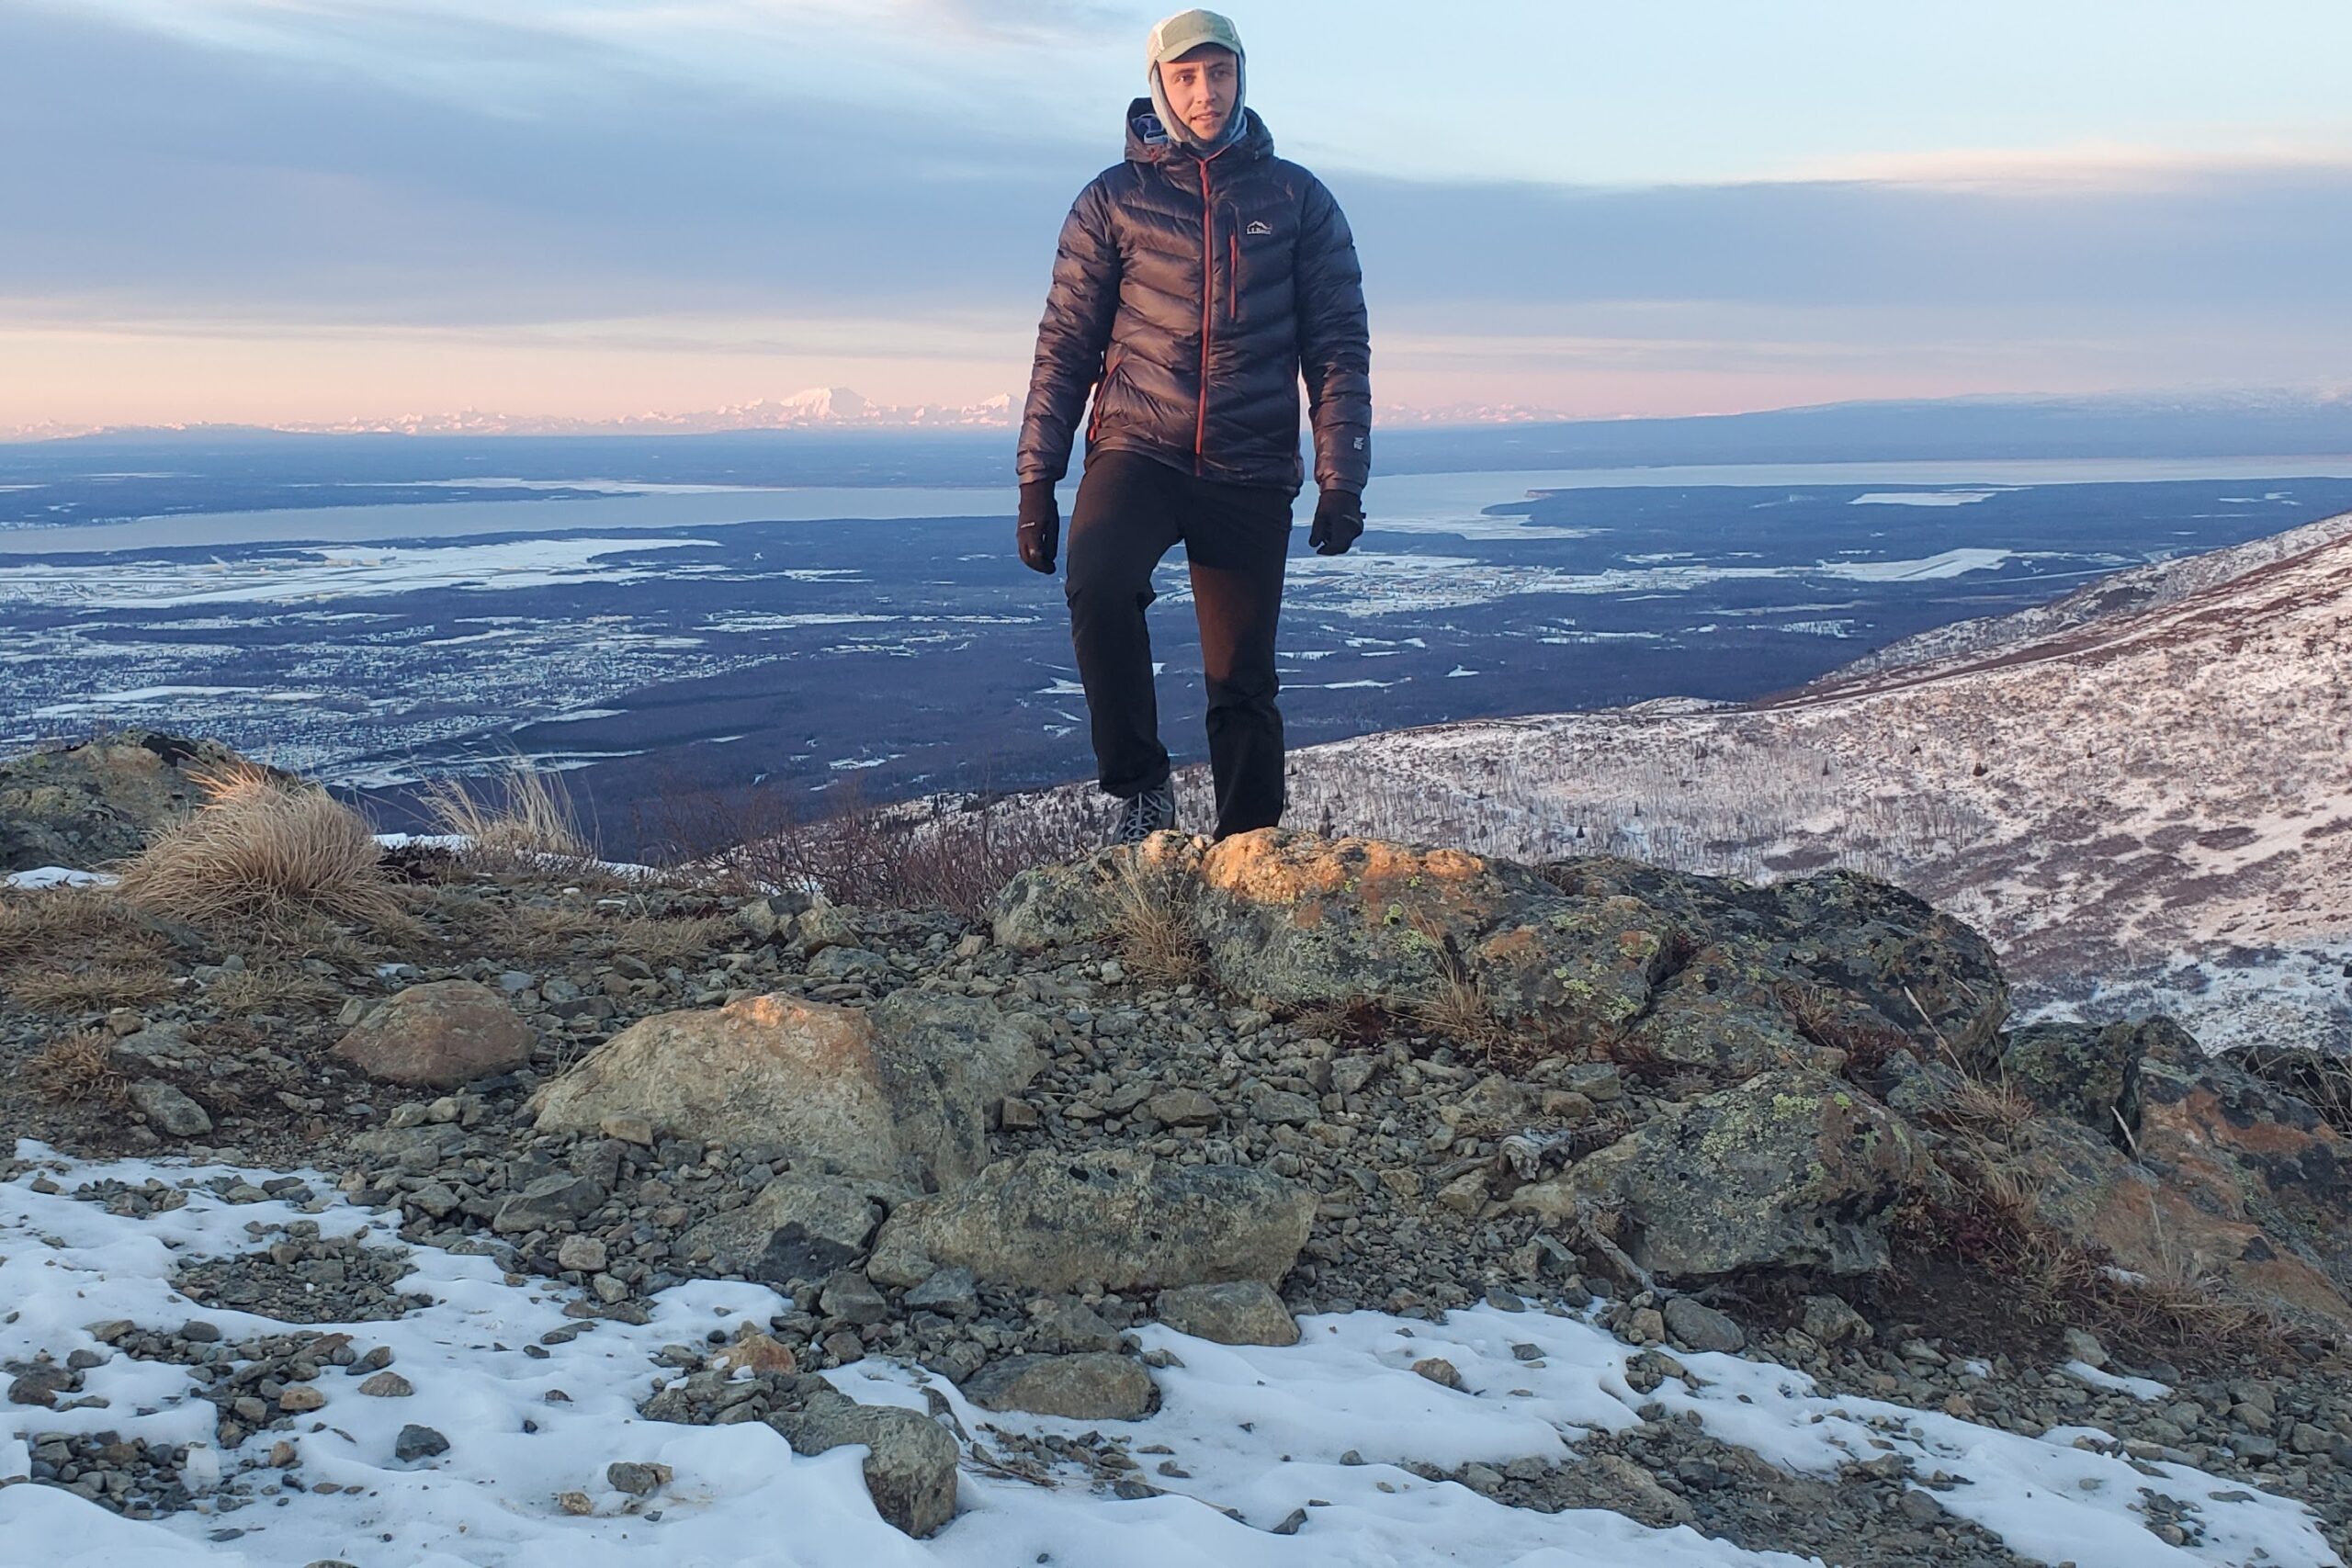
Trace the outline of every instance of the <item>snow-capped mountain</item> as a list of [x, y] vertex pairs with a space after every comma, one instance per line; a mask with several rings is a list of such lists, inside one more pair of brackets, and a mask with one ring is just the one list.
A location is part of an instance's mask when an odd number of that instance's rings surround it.
[[2154, 1009], [2175, 1012], [2211, 1045], [2241, 1041], [2352, 1047], [2352, 513], [2238, 547], [2118, 574], [2050, 606], [1915, 637], [1785, 698], [1742, 707], [1677, 704], [1395, 731], [1306, 750], [1295, 756], [1293, 823], [1480, 846], [1518, 858], [1620, 852], [1686, 869], [1770, 880], [1841, 864], [1892, 877], [1962, 916], [1996, 940], [2024, 1002], [2105, 1016]]

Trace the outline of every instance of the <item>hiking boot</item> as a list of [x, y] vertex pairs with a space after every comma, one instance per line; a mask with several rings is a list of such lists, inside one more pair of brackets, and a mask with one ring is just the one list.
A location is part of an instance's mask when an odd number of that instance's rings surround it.
[[1118, 844], [1137, 844], [1155, 831], [1172, 829], [1176, 821], [1176, 805], [1171, 786], [1162, 785], [1144, 790], [1124, 801], [1113, 834], [1112, 842]]

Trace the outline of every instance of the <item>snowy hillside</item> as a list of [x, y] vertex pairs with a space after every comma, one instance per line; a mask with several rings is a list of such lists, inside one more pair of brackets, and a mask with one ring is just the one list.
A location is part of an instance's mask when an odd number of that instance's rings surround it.
[[2023, 1004], [2079, 1008], [2094, 1017], [2158, 1008], [2179, 1015], [2211, 1045], [2257, 1041], [2342, 1047], [2352, 1042], [2352, 514], [2214, 556], [2123, 573], [2054, 606], [1933, 635], [1778, 702], [1734, 709], [1674, 704], [1392, 732], [1307, 750], [1295, 756], [1293, 823], [1468, 844], [1519, 858], [1611, 852], [1758, 881], [1843, 863], [1897, 880], [1984, 930], [2002, 952]]

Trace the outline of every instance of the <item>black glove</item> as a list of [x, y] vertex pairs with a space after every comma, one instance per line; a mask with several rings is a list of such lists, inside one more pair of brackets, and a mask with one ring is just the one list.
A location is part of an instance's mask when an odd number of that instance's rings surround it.
[[1309, 534], [1309, 544], [1317, 553], [1328, 556], [1344, 555], [1360, 536], [1365, 525], [1359, 493], [1328, 488], [1321, 492]]
[[1061, 523], [1053, 482], [1039, 479], [1021, 484], [1016, 536], [1019, 556], [1023, 562], [1036, 571], [1050, 575], [1054, 572]]

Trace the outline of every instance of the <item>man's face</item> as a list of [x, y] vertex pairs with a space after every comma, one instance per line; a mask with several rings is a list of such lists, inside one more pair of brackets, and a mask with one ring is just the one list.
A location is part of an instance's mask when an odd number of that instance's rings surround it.
[[1159, 67], [1161, 87], [1171, 110], [1197, 141], [1213, 141], [1222, 133], [1235, 105], [1238, 84], [1238, 61], [1231, 51], [1214, 46], [1205, 46]]

